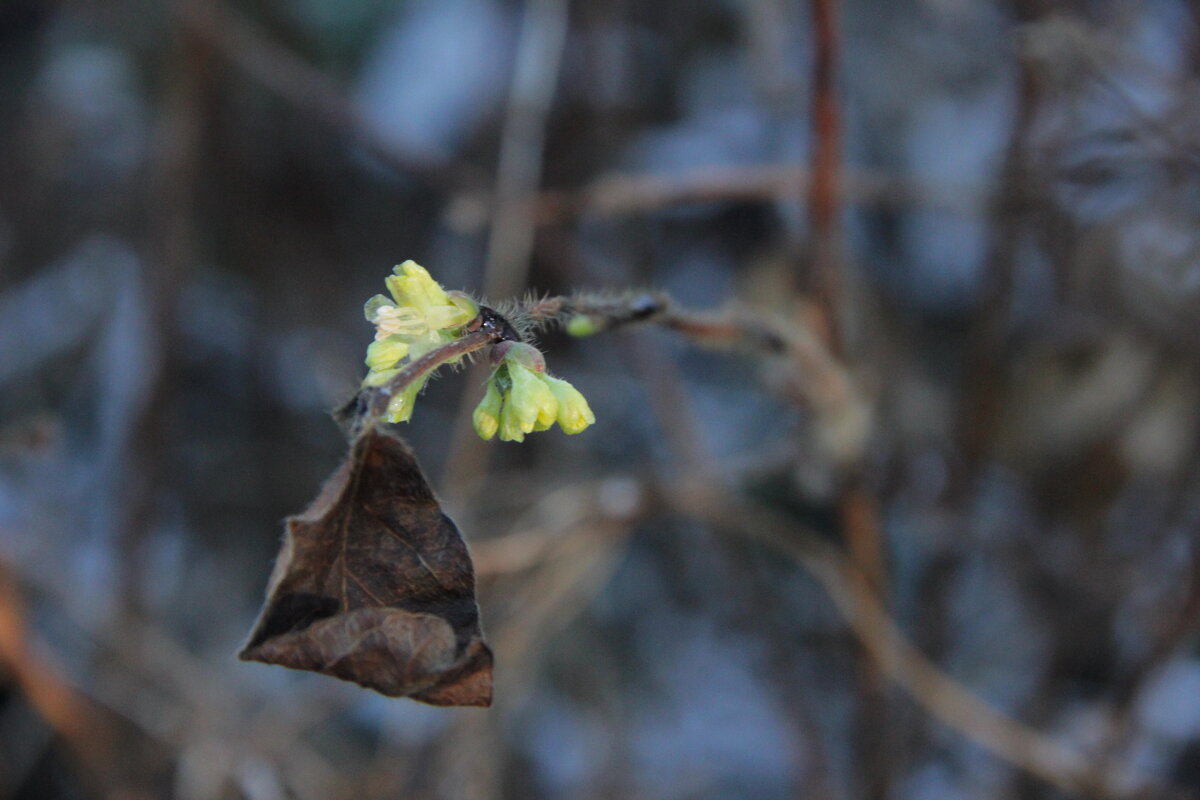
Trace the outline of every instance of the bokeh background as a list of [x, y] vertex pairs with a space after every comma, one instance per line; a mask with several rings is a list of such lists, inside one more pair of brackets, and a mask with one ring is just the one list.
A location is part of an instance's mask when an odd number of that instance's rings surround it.
[[[942, 798], [1191, 797], [1200, 795], [1200, 462], [1196, 449], [1200, 291], [1200, 28], [1194, 4], [1164, 0], [1072, 2], [953, 0], [527, 0], [182, 0], [5, 0], [0, 6], [0, 798], [328, 799], [333, 798]], [[404, 431], [477, 557], [484, 625], [497, 653], [497, 700], [492, 710], [436, 709], [233, 657], [259, 606], [286, 515], [303, 510], [346, 447], [328, 411], [354, 393], [371, 330], [360, 309], [394, 264], [411, 257], [449, 287], [499, 297], [630, 287], [664, 289], [689, 309], [731, 312], [777, 332], [789, 347], [706, 347], [654, 326], [575, 341], [552, 331], [541, 338], [552, 369], [587, 393], [599, 422], [582, 435], [538, 434], [522, 445], [474, 442], [467, 422], [484, 376], [475, 368], [435, 381]]]

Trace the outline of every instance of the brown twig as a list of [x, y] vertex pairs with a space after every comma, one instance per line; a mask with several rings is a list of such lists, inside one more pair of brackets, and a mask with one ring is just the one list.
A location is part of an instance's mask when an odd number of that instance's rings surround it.
[[[617, 295], [577, 295], [548, 297], [529, 302], [517, 311], [533, 324], [544, 326], [563, 325], [573, 318], [584, 316], [595, 332], [609, 331], [635, 324], [659, 324], [704, 347], [744, 351], [760, 357], [784, 357], [790, 366], [787, 392], [813, 409], [829, 456], [838, 467], [856, 464], [861, 457], [865, 430], [869, 415], [844, 365], [803, 325], [785, 323], [768, 315], [743, 313], [735, 310], [718, 313], [694, 312], [679, 308], [663, 293], [634, 292]], [[498, 341], [511, 326], [491, 309], [484, 308], [480, 320], [489, 314], [494, 326], [475, 331], [445, 345], [408, 365], [383, 387], [365, 390], [339, 414], [358, 424], [382, 416], [390, 398], [440, 366]]]
[[[991, 443], [1001, 411], [1003, 366], [1000, 362], [1000, 349], [1008, 330], [1015, 264], [1019, 240], [1028, 223], [1028, 182], [1032, 177], [1029, 169], [1030, 139], [1041, 101], [1041, 93], [1034, 65], [1026, 58], [1018, 62], [1017, 80], [1015, 88], [1016, 112], [1001, 171], [1001, 185], [993, 211], [990, 251], [984, 267], [982, 299], [968, 339], [957, 434], [966, 464], [953, 493], [961, 495]], [[1030, 3], [1018, 2], [1017, 7], [1028, 15], [1033, 15]]]
[[840, 104], [836, 84], [836, 72], [839, 47], [838, 0], [811, 0], [810, 5], [816, 48], [813, 65], [812, 108], [813, 146], [811, 161], [812, 180], [809, 186], [809, 215], [814, 245], [813, 273], [810, 287], [825, 318], [826, 337], [835, 351], [841, 348], [841, 279], [838, 253], [841, 205], [840, 189], [841, 153]]
[[528, 303], [518, 311], [536, 325], [546, 326], [565, 325], [574, 317], [586, 317], [592, 331], [605, 332], [636, 324], [658, 324], [687, 338], [694, 344], [711, 349], [740, 351], [759, 357], [783, 358], [788, 366], [784, 390], [788, 397], [809, 406], [818, 418], [816, 424], [827, 455], [838, 468], [847, 470], [861, 460], [870, 414], [846, 367], [806, 325], [731, 308], [721, 312], [696, 312], [678, 307], [662, 292], [635, 292], [610, 295], [582, 294], [541, 298]]
[[[539, 226], [566, 225], [579, 218], [604, 219], [646, 214], [668, 208], [698, 204], [770, 201], [811, 190], [813, 175], [810, 166], [787, 163], [750, 166], [709, 167], [689, 173], [670, 176], [615, 173], [604, 176], [579, 189], [545, 190], [523, 201], [532, 207], [532, 214]], [[918, 178], [894, 176], [846, 168], [841, 175], [840, 196], [844, 206], [907, 208], [917, 205], [956, 214], [973, 214], [986, 206], [987, 193], [984, 187], [965, 184], [948, 184]], [[490, 194], [461, 194], [451, 215], [462, 230], [471, 231], [486, 218], [486, 210], [495, 204]]]
[[60, 668], [45, 654], [38, 653], [25, 624], [25, 612], [16, 583], [5, 568], [0, 568], [0, 670], [11, 678], [32, 707], [73, 753], [103, 796], [114, 796], [132, 787], [119, 787], [112, 769], [118, 758], [112, 734], [98, 708], [66, 681]]
[[[813, 144], [808, 202], [813, 244], [812, 272], [808, 287], [815, 299], [825, 345], [834, 356], [845, 355], [844, 315], [846, 311], [845, 282], [841, 273], [842, 151], [841, 103], [836, 80], [840, 45], [839, 12], [838, 0], [809, 0], [815, 40], [812, 95], [812, 122]], [[885, 550], [875, 499], [870, 490], [860, 458], [846, 461], [837, 500], [840, 528], [851, 557], [867, 585], [880, 597], [888, 597]], [[887, 699], [869, 664], [863, 671], [859, 701], [857, 741], [864, 755], [868, 797], [883, 797], [888, 793], [887, 724], [888, 718]]]
[[542, 563], [551, 553], [564, 530], [571, 529], [604, 516], [597, 498], [607, 481], [596, 481], [587, 483], [573, 483], [540, 496], [533, 507], [514, 521], [503, 535], [472, 542], [471, 551], [477, 575], [481, 578], [522, 571]]
[[384, 385], [374, 389], [363, 390], [366, 400], [367, 420], [373, 420], [383, 416], [389, 400], [438, 368], [497, 342], [497, 331], [485, 330], [471, 332], [421, 356], [397, 373]]

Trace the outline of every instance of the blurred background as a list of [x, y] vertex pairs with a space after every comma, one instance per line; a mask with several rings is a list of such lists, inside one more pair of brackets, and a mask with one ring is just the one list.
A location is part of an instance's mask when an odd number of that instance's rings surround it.
[[[947, 0], [606, 0], [184, 0], [5, 0], [0, 6], [0, 798], [326, 799], [331, 798], [1018, 798], [1200, 796], [1200, 459], [1196, 449], [1200, 336], [1200, 29], [1194, 4], [1162, 0], [1075, 2]], [[372, 330], [360, 310], [395, 264], [412, 257], [450, 288], [501, 297], [635, 286], [667, 291], [689, 309], [733, 311], [776, 334], [714, 351], [652, 326], [575, 341], [554, 332], [540, 338], [552, 369], [586, 393], [599, 421], [578, 437], [546, 432], [518, 445], [474, 441], [468, 418], [485, 376], [476, 368], [435, 381], [403, 431], [475, 554], [485, 630], [498, 656], [493, 709], [437, 709], [234, 657], [260, 605], [286, 515], [301, 511], [345, 452], [329, 411], [354, 393]]]

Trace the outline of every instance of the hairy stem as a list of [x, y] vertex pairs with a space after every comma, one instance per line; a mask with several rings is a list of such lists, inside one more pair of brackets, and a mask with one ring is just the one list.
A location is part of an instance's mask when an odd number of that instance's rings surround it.
[[488, 346], [499, 340], [498, 334], [492, 330], [476, 330], [437, 348], [411, 363], [394, 376], [382, 387], [364, 390], [366, 405], [366, 419], [373, 422], [383, 416], [390, 398], [423, 377], [449, 362]]

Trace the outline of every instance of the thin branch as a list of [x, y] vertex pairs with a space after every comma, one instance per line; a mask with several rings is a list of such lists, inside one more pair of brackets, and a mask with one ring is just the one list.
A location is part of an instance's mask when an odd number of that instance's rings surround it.
[[498, 339], [495, 332], [488, 330], [477, 330], [452, 341], [424, 355], [404, 368], [381, 387], [365, 390], [367, 419], [372, 420], [382, 417], [390, 399], [441, 366], [495, 343]]
[[81, 691], [70, 684], [58, 663], [28, 629], [26, 623], [27, 615], [16, 580], [5, 565], [0, 565], [0, 670], [11, 679], [30, 705], [52, 731], [61, 738], [83, 769], [85, 780], [99, 797], [112, 798], [136, 794], [143, 788], [120, 765], [118, 731], [111, 716]]
[[1070, 794], [1115, 798], [1133, 797], [1156, 788], [1138, 776], [1120, 770], [1097, 770], [1085, 755], [1073, 747], [1003, 714], [929, 660], [911, 643], [887, 613], [852, 562], [818, 534], [761, 507], [725, 502], [711, 494], [700, 496], [692, 494], [670, 498], [680, 513], [699, 517], [724, 530], [762, 542], [796, 560], [824, 587], [838, 611], [885, 677], [908, 693], [927, 713], [1003, 760]]
[[[180, 288], [195, 259], [196, 222], [194, 204], [205, 137], [203, 106], [211, 87], [211, 52], [185, 25], [173, 20], [168, 55], [166, 89], [147, 178], [147, 240], [144, 246], [147, 265], [137, 277], [137, 299], [142, 307], [131, 318], [133, 341], [121, 358], [126, 362], [138, 359], [136, 390], [123, 414], [124, 430], [111, 468], [104, 471], [112, 480], [114, 516], [112, 528], [124, 556], [120, 561], [120, 613], [127, 614], [142, 611], [138, 593], [145, 568], [145, 544], [154, 523], [165, 458], [162, 431], [174, 402], [179, 336], [176, 320]], [[178, 0], [171, 5], [176, 8], [192, 6], [195, 0]]]
[[[1009, 328], [1015, 269], [1020, 240], [1029, 226], [1030, 183], [1034, 177], [1030, 170], [1033, 130], [1042, 102], [1042, 91], [1034, 64], [1027, 58], [1018, 59], [1014, 89], [1015, 116], [1001, 167], [1001, 183], [993, 211], [990, 250], [984, 266], [981, 297], [966, 343], [967, 354], [960, 394], [962, 400], [958, 413], [956, 436], [966, 464], [956, 477], [953, 494], [962, 495], [991, 444], [1001, 411], [1003, 367], [1000, 350]], [[1027, 14], [1033, 13], [1020, 3], [1016, 6]]]
[[[768, 315], [743, 313], [732, 309], [719, 313], [696, 313], [677, 307], [664, 293], [632, 292], [623, 294], [582, 294], [534, 299], [510, 313], [535, 327], [564, 326], [583, 316], [593, 332], [609, 331], [636, 323], [656, 323], [685, 336], [698, 345], [715, 349], [737, 349], [759, 356], [783, 357], [790, 369], [784, 388], [789, 396], [804, 403], [814, 412], [823, 447], [835, 466], [856, 464], [861, 455], [869, 414], [844, 365], [830, 353], [813, 333], [800, 324], [789, 324]], [[365, 390], [335, 414], [352, 437], [364, 425], [383, 416], [389, 399], [439, 367], [499, 341], [513, 326], [487, 307], [479, 319], [491, 319], [484, 326], [429, 353], [404, 368], [383, 387]]]
[[[525, 200], [539, 226], [566, 225], [579, 218], [604, 219], [641, 215], [673, 207], [711, 203], [771, 201], [792, 196], [797, 190], [809, 192], [814, 174], [809, 166], [787, 163], [748, 166], [717, 166], [671, 176], [616, 173], [604, 176], [577, 190], [545, 190]], [[988, 192], [982, 185], [955, 184], [846, 168], [841, 176], [840, 197], [844, 205], [904, 209], [917, 206], [958, 214], [974, 214], [987, 207]], [[473, 231], [475, 220], [483, 221], [494, 200], [489, 194], [460, 195], [454, 216], [460, 228]]]
[[[481, 578], [522, 571], [539, 564], [553, 551], [566, 531], [593, 525], [613, 516], [600, 500], [608, 479], [570, 484], [539, 496], [535, 505], [511, 523], [504, 534], [472, 542], [471, 553], [477, 576]], [[622, 510], [621, 518], [628, 524], [632, 524], [641, 512], [640, 506]]]
[[[537, 226], [531, 198], [535, 196], [542, 179], [547, 124], [557, 84], [568, 28], [569, 0], [531, 0], [526, 5], [519, 38], [504, 122], [495, 183], [483, 283], [485, 294], [492, 297], [510, 297], [522, 291], [527, 283]], [[457, 409], [446, 466], [448, 500], [459, 501], [487, 468], [485, 445], [473, 434], [472, 411], [476, 398], [463, 392]]]
[[486, 295], [504, 297], [519, 293], [526, 284], [536, 225], [533, 208], [527, 200], [536, 193], [542, 174], [547, 122], [557, 83], [568, 27], [568, 0], [532, 0], [527, 5], [518, 42], [516, 58], [503, 128], [494, 196], [495, 206], [489, 234], [484, 283]]
[[[840, 356], [846, 352], [844, 322], [846, 303], [841, 254], [842, 172], [842, 140], [841, 101], [836, 80], [840, 50], [839, 0], [809, 0], [815, 43], [812, 84], [812, 179], [809, 186], [808, 203], [813, 248], [812, 271], [808, 284], [820, 316], [822, 339], [830, 353]], [[854, 458], [844, 460], [837, 500], [841, 533], [852, 559], [872, 590], [886, 599], [888, 579], [885, 550], [876, 502], [863, 471], [860, 445]], [[866, 762], [863, 770], [868, 797], [883, 797], [888, 794], [890, 760], [885, 755], [890, 713], [878, 679], [868, 663], [862, 671], [858, 713], [857, 745]]]
[[808, 202], [814, 249], [813, 273], [811, 285], [825, 318], [827, 338], [835, 351], [841, 348], [841, 281], [838, 251], [841, 170], [841, 136], [840, 103], [835, 80], [839, 48], [838, 9], [837, 0], [810, 0], [816, 50], [813, 65], [812, 107], [813, 147]]
[[199, 0], [181, 4], [178, 8], [186, 25], [212, 45], [215, 51], [254, 81], [291, 104], [351, 136], [381, 162], [402, 173], [419, 177], [436, 188], [451, 190], [483, 185], [484, 177], [479, 169], [467, 164], [451, 162], [448, 153], [432, 157], [408, 150], [380, 134], [338, 82], [271, 38], [261, 27], [223, 3]]
[[788, 398], [801, 402], [814, 412], [822, 446], [833, 464], [846, 470], [859, 463], [869, 428], [870, 412], [844, 364], [824, 345], [818, 336], [801, 322], [788, 322], [767, 314], [746, 312], [733, 308], [718, 312], [696, 312], [678, 307], [666, 294], [658, 292], [630, 292], [621, 294], [580, 293], [568, 296], [554, 296], [530, 301], [513, 312], [534, 327], [568, 326], [581, 316], [592, 333], [605, 332], [636, 324], [657, 324], [686, 337], [697, 345], [713, 349], [737, 350], [761, 357], [781, 358], [788, 367], [783, 389]]
[[640, 323], [655, 323], [689, 338], [695, 345], [715, 349], [737, 350], [761, 357], [776, 357], [787, 366], [782, 388], [789, 399], [802, 403], [816, 414], [815, 424], [824, 453], [836, 467], [851, 475], [861, 459], [872, 414], [844, 363], [832, 353], [826, 344], [801, 320], [790, 322], [768, 315], [731, 308], [718, 312], [695, 312], [676, 306], [666, 294], [633, 292], [619, 295], [590, 295], [586, 293], [562, 297], [549, 297], [529, 303], [520, 311], [532, 321], [543, 326], [567, 325], [576, 317], [585, 317], [591, 330], [598, 332]]

